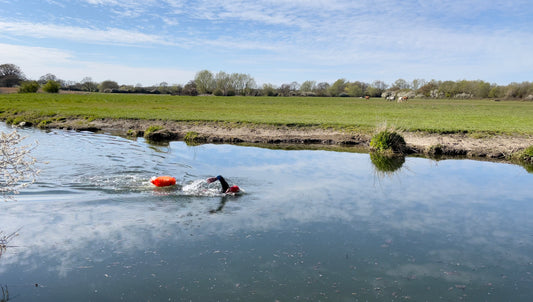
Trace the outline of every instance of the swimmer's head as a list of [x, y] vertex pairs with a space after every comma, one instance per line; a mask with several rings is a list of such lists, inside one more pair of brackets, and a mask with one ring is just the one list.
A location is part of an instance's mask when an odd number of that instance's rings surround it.
[[236, 185], [232, 186], [227, 190], [227, 193], [236, 193], [240, 192], [240, 188]]

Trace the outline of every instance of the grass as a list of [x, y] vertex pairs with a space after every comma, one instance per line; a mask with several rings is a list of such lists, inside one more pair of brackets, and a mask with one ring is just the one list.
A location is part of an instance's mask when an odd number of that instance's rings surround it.
[[404, 139], [401, 135], [394, 131], [388, 130], [384, 130], [379, 132], [373, 136], [370, 142], [370, 147], [375, 151], [380, 152], [384, 152], [389, 151], [395, 153], [403, 153], [406, 148], [406, 143]]
[[423, 131], [435, 133], [504, 133], [533, 134], [533, 102], [512, 101], [498, 102], [487, 100], [432, 100], [416, 99], [400, 104], [379, 99], [366, 100], [357, 98], [268, 97], [235, 97], [147, 95], [96, 94], [80, 95], [76, 94], [0, 94], [0, 118], [5, 120], [13, 119], [14, 114], [31, 117], [39, 122], [62, 117], [81, 117], [89, 120], [100, 118], [164, 120], [187, 121], [214, 121], [231, 123], [289, 125], [294, 127], [307, 126], [353, 130], [371, 134], [379, 124], [387, 123], [402, 131]]

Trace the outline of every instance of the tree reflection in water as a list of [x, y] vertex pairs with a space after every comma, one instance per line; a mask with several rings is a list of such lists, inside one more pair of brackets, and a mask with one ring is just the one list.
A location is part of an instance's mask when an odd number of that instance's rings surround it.
[[7, 134], [1, 131], [0, 132], [0, 193], [5, 200], [13, 199], [13, 194], [18, 194], [20, 189], [24, 188], [35, 182], [36, 178], [40, 171], [35, 167], [36, 159], [31, 156], [30, 153], [33, 149], [33, 145], [20, 145], [24, 139], [16, 130]]

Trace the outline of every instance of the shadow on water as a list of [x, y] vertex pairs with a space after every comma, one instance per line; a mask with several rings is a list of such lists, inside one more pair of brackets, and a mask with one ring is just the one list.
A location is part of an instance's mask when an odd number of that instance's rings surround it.
[[214, 214], [222, 211], [226, 204], [229, 200], [235, 200], [239, 198], [240, 196], [238, 195], [234, 196], [230, 195], [226, 195], [221, 197], [220, 202], [217, 208], [215, 209], [210, 210], [209, 213]]

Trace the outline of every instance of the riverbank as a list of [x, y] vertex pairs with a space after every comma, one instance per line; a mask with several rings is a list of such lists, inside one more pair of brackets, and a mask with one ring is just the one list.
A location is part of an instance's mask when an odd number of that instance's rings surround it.
[[[38, 127], [48, 129], [54, 128], [96, 132], [100, 131], [125, 136], [145, 136], [149, 139], [157, 141], [185, 140], [196, 143], [235, 143], [268, 144], [319, 145], [330, 146], [357, 146], [368, 149], [372, 134], [328, 128], [309, 126], [301, 126], [219, 122], [188, 122], [130, 119], [97, 119], [91, 120], [76, 118], [54, 120]], [[431, 155], [455, 155], [471, 157], [502, 159], [510, 158], [513, 154], [533, 145], [533, 136], [527, 135], [464, 133], [440, 134], [421, 132], [401, 132], [411, 153]], [[146, 132], [151, 126], [155, 131]]]
[[344, 147], [357, 146], [367, 148], [373, 134], [385, 127], [400, 132], [406, 141], [410, 152], [418, 154], [462, 156], [507, 159], [517, 152], [533, 145], [533, 102], [513, 101], [434, 99], [416, 99], [400, 104], [380, 99], [339, 98], [271, 97], [239, 97], [144, 95], [104, 94], [100, 93], [80, 95], [50, 94], [12, 94], [0, 95], [0, 119], [15, 125], [23, 123], [44, 129], [54, 128], [110, 132], [121, 135], [144, 136], [155, 141], [184, 140], [193, 143], [297, 144], [303, 147]]

